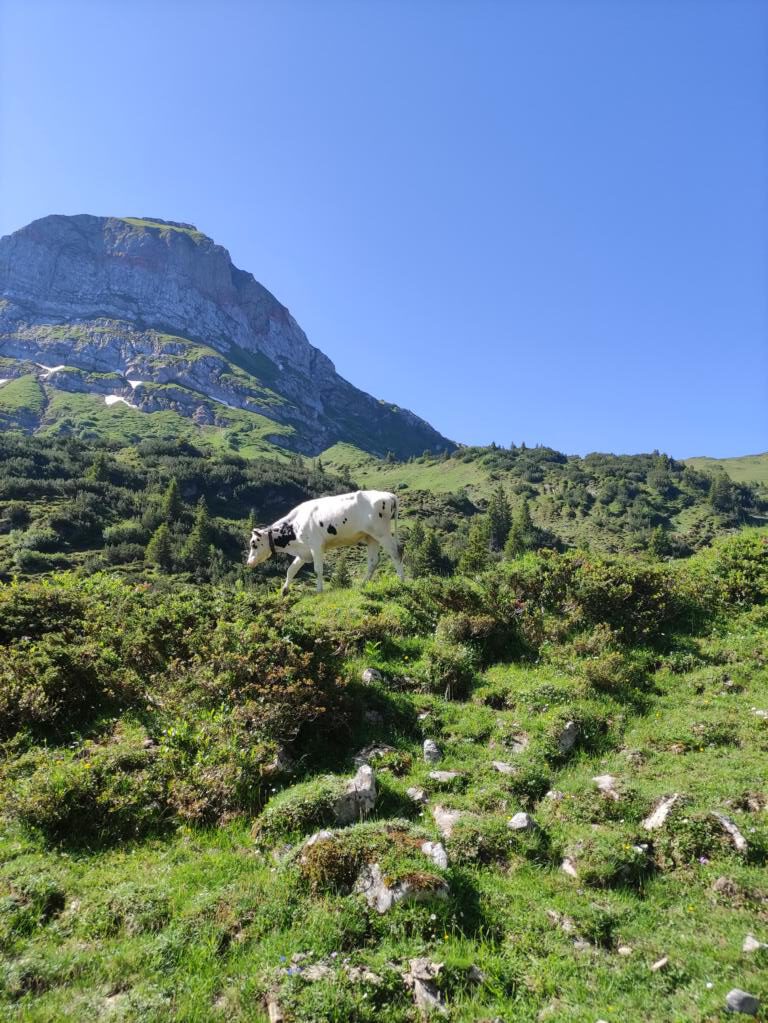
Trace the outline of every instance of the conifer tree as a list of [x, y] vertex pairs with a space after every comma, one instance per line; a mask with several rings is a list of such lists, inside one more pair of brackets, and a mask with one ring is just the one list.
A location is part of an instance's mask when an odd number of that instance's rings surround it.
[[532, 522], [528, 501], [524, 500], [514, 516], [504, 549], [505, 558], [511, 560], [521, 555], [527, 551], [535, 549], [539, 539], [539, 532]]
[[511, 511], [509, 502], [502, 486], [500, 485], [491, 496], [488, 507], [488, 514], [490, 530], [490, 545], [492, 551], [501, 551], [504, 547], [511, 525]]
[[209, 557], [209, 548], [211, 544], [211, 521], [205, 500], [202, 496], [197, 504], [193, 526], [183, 548], [183, 557], [190, 571], [195, 571], [207, 564]]
[[166, 572], [171, 570], [173, 559], [173, 552], [170, 531], [167, 523], [162, 523], [155, 531], [150, 539], [145, 552], [145, 560], [149, 563], [156, 565]]
[[164, 522], [169, 524], [178, 520], [183, 508], [183, 503], [181, 497], [177, 479], [174, 476], [170, 481], [163, 496], [161, 504], [161, 515]]
[[461, 553], [458, 564], [459, 571], [465, 574], [472, 574], [483, 571], [490, 565], [490, 525], [488, 517], [484, 515], [473, 517], [469, 529], [466, 546]]

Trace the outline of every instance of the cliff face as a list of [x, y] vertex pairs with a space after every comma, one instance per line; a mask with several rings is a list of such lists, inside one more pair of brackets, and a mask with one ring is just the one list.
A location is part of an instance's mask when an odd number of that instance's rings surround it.
[[332, 362], [310, 343], [287, 309], [250, 274], [234, 267], [227, 251], [190, 225], [158, 220], [85, 216], [48, 216], [0, 240], [0, 380], [33, 373], [43, 388], [102, 394], [109, 404], [124, 403], [146, 412], [170, 409], [203, 422], [220, 422], [224, 407], [262, 415], [283, 425], [282, 444], [314, 454], [341, 440], [380, 454], [392, 449], [399, 457], [454, 446], [419, 417], [367, 395], [337, 375]]

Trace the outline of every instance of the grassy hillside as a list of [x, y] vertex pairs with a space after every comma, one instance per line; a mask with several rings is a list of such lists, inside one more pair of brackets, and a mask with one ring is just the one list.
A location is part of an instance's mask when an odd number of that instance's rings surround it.
[[[424, 456], [401, 463], [374, 459], [353, 448], [336, 446], [316, 461], [289, 454], [271, 443], [275, 424], [234, 410], [223, 410], [227, 428], [198, 427], [173, 412], [139, 413], [123, 405], [108, 407], [91, 395], [60, 392], [43, 411], [40, 435], [0, 434], [0, 579], [70, 567], [90, 573], [108, 565], [132, 575], [152, 574], [157, 566], [147, 554], [157, 530], [168, 529], [170, 550], [162, 560], [161, 570], [202, 579], [243, 579], [243, 547], [252, 524], [269, 524], [307, 498], [368, 486], [391, 488], [401, 496], [401, 531], [410, 575], [477, 570], [537, 548], [643, 552], [657, 558], [687, 556], [721, 534], [766, 519], [768, 502], [759, 486], [732, 483], [724, 473], [707, 475], [661, 455], [568, 457], [550, 449], [462, 449], [449, 457]], [[188, 556], [199, 501], [205, 502], [204, 538], [195, 544], [195, 560]], [[362, 569], [361, 553], [331, 558], [331, 569], [339, 559], [353, 576]], [[258, 575], [279, 575], [287, 568], [282, 559], [269, 562]], [[167, 490], [176, 486], [179, 498], [172, 512], [163, 512]], [[64, 432], [70, 422], [79, 424], [75, 432]]]
[[686, 464], [703, 471], [723, 470], [737, 483], [753, 483], [768, 484], [768, 452], [765, 453], [717, 460], [706, 457], [691, 458], [686, 460]]
[[[387, 577], [365, 588], [281, 600], [245, 588], [189, 586], [174, 580], [137, 586], [108, 575], [0, 587], [0, 1016], [10, 1020], [239, 1021], [406, 1023], [420, 1019], [406, 974], [427, 977], [425, 989], [455, 1023], [485, 1020], [666, 1023], [726, 1019], [725, 998], [735, 986], [768, 999], [765, 950], [742, 950], [747, 934], [768, 942], [768, 826], [766, 822], [768, 533], [751, 531], [728, 538], [681, 564], [543, 552], [473, 578], [428, 578], [401, 586]], [[358, 764], [373, 768], [375, 800], [343, 794]], [[377, 873], [395, 904], [382, 913], [365, 890]], [[664, 822], [644, 824], [662, 798], [677, 796]], [[437, 745], [439, 762], [425, 761], [424, 740]]]

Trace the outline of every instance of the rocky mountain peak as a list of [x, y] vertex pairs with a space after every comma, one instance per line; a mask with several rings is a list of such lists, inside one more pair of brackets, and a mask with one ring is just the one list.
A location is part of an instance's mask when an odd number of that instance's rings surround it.
[[110, 396], [143, 412], [170, 409], [203, 423], [223, 414], [209, 403], [264, 416], [282, 425], [281, 443], [315, 453], [341, 439], [378, 453], [390, 450], [403, 455], [453, 446], [417, 416], [371, 397], [339, 377], [331, 360], [311, 344], [286, 307], [249, 273], [234, 266], [226, 249], [188, 223], [143, 217], [99, 217], [85, 214], [73, 216], [53, 215], [40, 219], [0, 240], [0, 379], [8, 380], [32, 372], [44, 389], [55, 387], [99, 394], [105, 387], [92, 374], [113, 374]]

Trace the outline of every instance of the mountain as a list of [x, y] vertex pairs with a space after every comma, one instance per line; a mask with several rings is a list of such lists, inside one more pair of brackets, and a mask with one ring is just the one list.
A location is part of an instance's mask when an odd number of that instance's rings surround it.
[[331, 360], [311, 344], [288, 310], [250, 274], [234, 266], [227, 251], [189, 224], [153, 219], [51, 215], [0, 239], [0, 427], [71, 433], [93, 438], [113, 435], [129, 441], [159, 432], [184, 434], [189, 428], [204, 427], [225, 434], [234, 448], [260, 450], [275, 444], [312, 455], [338, 442], [347, 442], [374, 454], [407, 457], [425, 451], [451, 450], [456, 446], [413, 413], [364, 393], [338, 375]]

